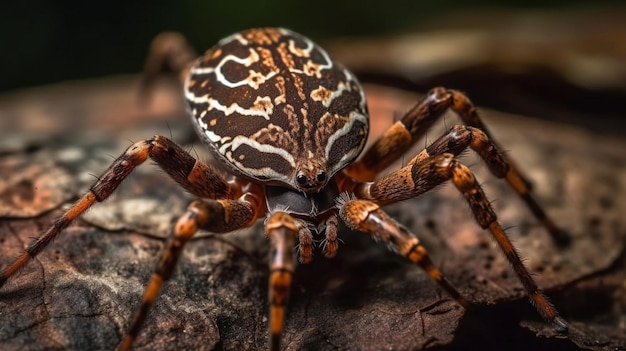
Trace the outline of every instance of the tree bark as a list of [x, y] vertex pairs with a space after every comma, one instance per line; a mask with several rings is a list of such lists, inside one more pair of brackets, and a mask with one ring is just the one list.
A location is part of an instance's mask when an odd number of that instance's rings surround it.
[[[337, 258], [326, 260], [318, 249], [312, 263], [297, 267], [283, 338], [287, 350], [323, 350], [346, 349], [372, 350], [463, 349], [470, 343], [482, 349], [612, 349], [624, 347], [623, 311], [626, 301], [624, 246], [626, 231], [626, 143], [577, 128], [493, 111], [481, 110], [495, 137], [533, 183], [534, 194], [557, 223], [573, 234], [572, 246], [559, 249], [505, 182], [494, 178], [471, 152], [460, 157], [477, 175], [504, 226], [535, 277], [573, 328], [566, 336], [553, 333], [524, 298], [523, 288], [489, 234], [479, 228], [458, 191], [450, 184], [412, 200], [390, 206], [386, 210], [421, 239], [440, 268], [467, 298], [477, 305], [468, 313], [435, 286], [425, 273], [365, 235], [340, 228], [341, 244]], [[3, 350], [34, 349], [115, 349], [123, 336], [171, 227], [191, 198], [153, 165], [144, 165], [128, 178], [110, 199], [98, 204], [62, 234], [0, 290], [0, 343]], [[152, 104], [141, 110], [135, 104], [135, 79], [106, 80], [18, 93], [2, 99], [0, 125], [0, 266], [4, 267], [53, 222], [91, 183], [130, 143], [160, 132], [189, 147], [201, 158], [208, 158], [206, 148], [195, 140], [176, 89], [163, 85]], [[208, 349], [255, 350], [267, 347], [267, 245], [260, 222], [249, 230], [223, 235], [201, 233], [189, 243], [171, 281], [166, 284], [134, 346], [141, 350]], [[414, 93], [368, 85], [373, 139], [416, 101]], [[427, 137], [431, 142], [445, 130], [443, 121]], [[450, 115], [444, 120], [447, 127], [459, 122]], [[427, 141], [405, 155], [407, 162]]]

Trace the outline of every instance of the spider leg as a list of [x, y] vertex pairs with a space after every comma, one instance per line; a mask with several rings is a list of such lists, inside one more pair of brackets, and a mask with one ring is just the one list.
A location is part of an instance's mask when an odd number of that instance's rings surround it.
[[533, 214], [542, 224], [548, 231], [554, 241], [560, 245], [567, 245], [570, 240], [569, 234], [557, 226], [548, 216], [532, 195], [524, 180], [516, 168], [510, 165], [491, 138], [488, 136], [484, 130], [464, 125], [457, 125], [452, 128], [444, 135], [438, 139], [421, 152], [417, 157], [417, 162], [424, 158], [445, 153], [451, 153], [458, 155], [469, 147], [475, 151], [484, 160], [492, 174], [499, 178], [505, 178], [508, 183], [518, 194], [526, 204]]
[[[494, 140], [479, 116], [476, 109], [467, 96], [458, 91], [439, 87], [432, 89], [421, 98], [416, 105], [406, 112], [400, 120], [396, 122], [377, 140], [367, 149], [359, 160], [345, 168], [345, 173], [351, 177], [361, 182], [372, 181], [378, 174], [397, 160], [426, 133], [433, 124], [449, 109], [457, 113], [465, 124], [483, 130], [491, 140]], [[511, 160], [506, 159], [507, 163], [511, 164]]]
[[157, 77], [164, 71], [173, 71], [177, 76], [180, 83], [184, 82], [193, 63], [198, 56], [194, 50], [188, 43], [182, 34], [174, 32], [165, 32], [160, 34], [152, 41], [146, 61], [140, 87], [140, 96], [143, 100], [148, 97], [155, 82]]
[[171, 235], [166, 242], [155, 270], [150, 279], [143, 296], [141, 304], [134, 317], [131, 325], [120, 346], [120, 350], [129, 350], [140, 331], [144, 321], [162, 286], [170, 277], [186, 243], [201, 228], [212, 232], [221, 233], [228, 232], [252, 225], [257, 218], [261, 209], [259, 199], [253, 194], [245, 194], [238, 200], [220, 200], [202, 199], [192, 202], [188, 207], [184, 215], [180, 217], [175, 226]]
[[557, 244], [563, 246], [569, 244], [570, 238], [566, 231], [559, 228], [532, 196], [530, 192], [530, 184], [508, 157], [499, 151], [496, 143], [479, 116], [474, 105], [463, 93], [439, 87], [432, 89], [429, 93], [398, 121], [378, 140], [367, 150], [361, 159], [346, 168], [346, 174], [359, 181], [372, 181], [376, 175], [396, 160], [416, 142], [447, 109], [451, 109], [461, 117], [466, 126], [456, 126], [445, 135], [437, 140], [418, 156], [420, 160], [429, 155], [434, 155], [449, 152], [457, 155], [468, 147], [472, 148], [484, 159], [492, 173], [500, 178], [504, 178], [523, 200], [535, 216], [543, 225]]
[[270, 305], [270, 323], [269, 327], [270, 335], [270, 350], [274, 351], [278, 351], [280, 347], [280, 337], [282, 333], [286, 306], [288, 298], [294, 270], [294, 263], [295, 257], [294, 246], [298, 237], [299, 228], [294, 219], [288, 214], [284, 212], [275, 212], [269, 217], [266, 227], [266, 234], [271, 243], [269, 288], [268, 297]]
[[468, 202], [476, 220], [483, 229], [488, 229], [504, 253], [524, 287], [532, 303], [543, 317], [552, 324], [555, 329], [561, 332], [567, 331], [567, 325], [536, 283], [522, 262], [513, 245], [498, 222], [497, 217], [487, 198], [470, 169], [455, 159], [452, 153], [445, 153], [429, 157], [417, 162], [418, 157], [414, 158], [408, 165], [372, 183], [360, 183], [354, 188], [356, 197], [364, 199], [368, 199], [382, 205], [404, 200], [418, 196], [448, 180], [452, 181]]
[[417, 140], [421, 138], [432, 125], [437, 120], [452, 106], [452, 99], [447, 90], [442, 88], [435, 88], [430, 91], [398, 121], [393, 124], [384, 134], [369, 147], [357, 161], [346, 167], [344, 172], [351, 177], [361, 182], [372, 181], [382, 171], [402, 156]]
[[361, 199], [350, 199], [340, 198], [338, 201], [339, 213], [344, 222], [352, 229], [369, 233], [381, 239], [385, 242], [393, 245], [397, 252], [419, 266], [433, 279], [452, 297], [462, 306], [467, 308], [471, 304], [452, 285], [438, 268], [433, 263], [426, 251], [417, 238], [406, 229], [384, 212], [379, 205], [372, 201]]
[[65, 228], [96, 202], [100, 202], [106, 199], [132, 171], [136, 167], [150, 157], [174, 180], [191, 193], [199, 197], [210, 198], [231, 198], [234, 192], [224, 178], [210, 167], [195, 159], [175, 143], [160, 135], [156, 135], [152, 138], [137, 142], [132, 145], [119, 157], [108, 168], [91, 187], [89, 191], [75, 203], [62, 216], [55, 220], [51, 227], [40, 236], [33, 240], [25, 250], [16, 260], [3, 270], [0, 276], [0, 288], [21, 267], [33, 258]]

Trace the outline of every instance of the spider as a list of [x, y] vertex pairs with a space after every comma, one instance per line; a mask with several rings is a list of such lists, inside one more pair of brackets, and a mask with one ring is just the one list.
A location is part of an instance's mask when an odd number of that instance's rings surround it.
[[[154, 40], [147, 63], [144, 92], [165, 67], [177, 72], [184, 86], [184, 94], [195, 130], [220, 163], [212, 167], [193, 157], [179, 145], [160, 135], [134, 143], [110, 165], [85, 194], [44, 233], [33, 241], [18, 258], [1, 272], [0, 287], [21, 267], [34, 257], [73, 221], [94, 204], [108, 198], [133, 169], [150, 158], [184, 189], [196, 197], [176, 223], [160, 255], [157, 266], [146, 288], [139, 308], [120, 346], [121, 351], [130, 349], [161, 287], [170, 277], [186, 242], [199, 230], [224, 233], [251, 226], [259, 219], [265, 219], [265, 233], [271, 246], [269, 262], [269, 349], [278, 351], [296, 259], [307, 264], [312, 261], [315, 239], [321, 238], [324, 257], [331, 258], [337, 254], [339, 245], [338, 225], [340, 220], [352, 229], [371, 234], [420, 267], [444, 290], [463, 307], [471, 306], [434, 264], [416, 236], [384, 212], [383, 206], [416, 197], [450, 180], [464, 196], [478, 224], [495, 238], [541, 316], [559, 332], [566, 332], [568, 327], [529, 273], [497, 219], [496, 214], [470, 169], [456, 158], [469, 147], [477, 153], [496, 177], [505, 179], [557, 242], [564, 243], [568, 235], [556, 226], [532, 196], [527, 182], [518, 169], [499, 149], [469, 99], [461, 92], [438, 87], [431, 90], [362, 154], [368, 134], [369, 118], [364, 92], [353, 73], [331, 59], [324, 50], [302, 35], [282, 28], [247, 29], [225, 38], [198, 59], [183, 37], [173, 33], [164, 33]], [[400, 157], [449, 109], [457, 113], [464, 123], [451, 128], [403, 166], [384, 175], [378, 175]]]

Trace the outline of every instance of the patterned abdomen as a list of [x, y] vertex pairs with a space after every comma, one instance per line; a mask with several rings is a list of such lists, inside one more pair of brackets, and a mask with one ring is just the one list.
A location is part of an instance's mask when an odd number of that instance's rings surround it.
[[319, 191], [335, 173], [353, 161], [362, 150], [368, 134], [368, 117], [366, 103], [362, 88], [352, 73], [330, 60], [326, 52], [307, 38], [285, 29], [266, 28], [247, 30], [223, 39], [195, 63], [186, 82], [185, 93], [197, 130], [210, 145], [214, 154], [239, 174], [266, 182], [284, 184], [303, 191]]

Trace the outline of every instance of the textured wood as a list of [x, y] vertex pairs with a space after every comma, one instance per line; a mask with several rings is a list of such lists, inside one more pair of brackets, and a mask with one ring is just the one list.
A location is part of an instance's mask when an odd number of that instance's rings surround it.
[[[439, 266], [462, 293], [479, 305], [468, 314], [441, 292], [424, 273], [364, 235], [342, 230], [338, 258], [327, 260], [317, 251], [312, 264], [298, 267], [284, 334], [284, 346], [289, 350], [378, 349], [462, 349], [467, 342], [497, 349], [506, 337], [516, 344], [540, 348], [562, 349], [623, 347], [626, 339], [617, 314], [624, 305], [623, 279], [605, 279], [611, 290], [605, 291], [599, 276], [623, 276], [624, 263], [621, 259], [626, 231], [626, 161], [624, 141], [599, 137], [576, 128], [490, 111], [482, 111], [494, 134], [533, 181], [535, 192], [550, 214], [575, 236], [571, 248], [555, 249], [548, 236], [503, 181], [495, 180], [470, 152], [462, 158], [477, 174], [510, 236], [565, 318], [579, 331], [570, 337], [557, 336], [541, 322], [531, 306], [523, 299], [521, 286], [486, 232], [479, 229], [455, 188], [449, 184], [423, 197], [386, 208], [392, 215], [415, 232], [425, 244]], [[145, 165], [126, 181], [111, 199], [97, 205], [0, 290], [0, 343], [3, 349], [113, 349], [119, 341], [139, 300], [164, 238], [190, 198], [153, 166]], [[133, 141], [160, 132], [182, 142], [190, 140], [191, 128], [171, 89], [158, 92], [172, 103], [164, 107], [171, 128], [160, 122], [146, 123], [154, 107], [143, 115], [135, 113], [133, 81], [117, 82], [95, 82], [96, 91], [81, 86], [64, 88], [71, 97], [78, 90], [84, 99], [77, 101], [68, 97], [58, 110], [49, 109], [59, 96], [46, 100], [47, 91], [23, 92], [20, 101], [42, 107], [32, 112], [53, 126], [54, 132], [42, 134], [39, 124], [18, 123], [10, 118], [0, 118], [0, 266], [6, 265], [32, 238], [46, 228], [72, 199], [76, 199], [106, 166]], [[221, 236], [203, 233], [189, 243], [172, 281], [167, 284], [136, 343], [137, 349], [263, 349], [267, 343], [267, 244], [259, 225], [250, 230]], [[369, 86], [368, 93], [374, 136], [416, 100], [413, 94]], [[108, 113], [101, 107], [113, 94], [124, 98]], [[192, 145], [200, 158], [208, 157], [201, 144]], [[69, 113], [73, 103], [84, 104], [78, 112]], [[27, 111], [26, 106], [12, 105], [12, 111]], [[610, 326], [613, 333], [592, 333]], [[448, 126], [457, 120], [451, 116], [444, 121]], [[441, 132], [433, 131], [427, 138], [433, 140]], [[0, 115], [11, 116], [4, 105]], [[596, 299], [610, 299], [604, 304]]]

